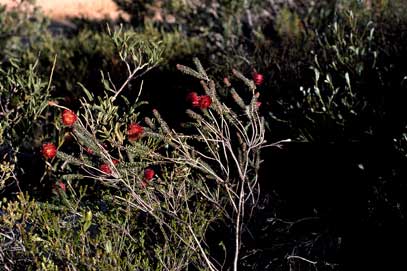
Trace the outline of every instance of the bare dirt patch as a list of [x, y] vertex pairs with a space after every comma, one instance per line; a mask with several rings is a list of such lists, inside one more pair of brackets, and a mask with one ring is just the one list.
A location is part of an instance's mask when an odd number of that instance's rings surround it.
[[[37, 0], [36, 5], [48, 16], [55, 20], [64, 20], [72, 18], [82, 18], [98, 20], [103, 19], [110, 19], [115, 20], [121, 17], [128, 19], [128, 15], [119, 9], [119, 7], [115, 4], [113, 0]], [[18, 7], [22, 0], [0, 0], [0, 4], [6, 5], [7, 9]]]

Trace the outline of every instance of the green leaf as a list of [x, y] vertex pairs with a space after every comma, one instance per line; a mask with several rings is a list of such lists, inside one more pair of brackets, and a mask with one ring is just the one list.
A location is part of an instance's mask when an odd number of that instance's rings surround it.
[[108, 254], [110, 254], [112, 251], [112, 244], [110, 240], [107, 240], [105, 244], [105, 249]]
[[92, 216], [92, 212], [90, 211], [88, 211], [85, 216], [84, 226], [83, 227], [83, 231], [86, 232], [89, 228], [91, 225]]
[[93, 99], [94, 99], [92, 94], [90, 92], [82, 83], [78, 82], [77, 84], [81, 87], [87, 97], [89, 101], [93, 101]]

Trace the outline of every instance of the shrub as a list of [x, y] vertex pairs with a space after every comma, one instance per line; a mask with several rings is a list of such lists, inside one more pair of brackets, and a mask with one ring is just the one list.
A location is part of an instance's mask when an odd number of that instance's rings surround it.
[[[121, 86], [114, 85], [112, 79], [104, 79], [105, 98], [98, 98], [83, 86], [85, 97], [81, 101], [83, 119], [54, 101], [47, 104], [63, 109], [62, 120], [65, 125], [72, 126], [72, 134], [79, 144], [76, 148], [63, 139], [56, 154], [59, 159], [47, 161], [47, 179], [62, 179], [55, 184], [54, 191], [58, 205], [46, 202], [31, 201], [21, 194], [16, 202], [5, 203], [2, 248], [16, 247], [16, 253], [5, 252], [1, 255], [11, 269], [23, 265], [52, 270], [60, 267], [102, 270], [109, 269], [114, 263], [124, 269], [144, 268], [180, 270], [191, 265], [216, 271], [222, 267], [213, 254], [209, 252], [205, 241], [207, 230], [215, 222], [230, 221], [226, 229], [232, 234], [221, 241], [227, 243], [234, 241], [233, 249], [225, 249], [227, 264], [237, 268], [240, 257], [241, 236], [246, 217], [255, 206], [257, 197], [257, 173], [260, 163], [260, 149], [265, 146], [263, 121], [258, 113], [256, 87], [254, 83], [235, 70], [233, 74], [248, 87], [250, 99], [248, 105], [227, 82], [231, 97], [222, 97], [234, 100], [237, 106], [234, 110], [221, 101], [218, 93], [214, 81], [209, 78], [199, 61], [195, 60], [197, 70], [178, 65], [180, 70], [199, 79], [206, 95], [200, 96], [200, 113], [190, 110], [186, 111], [194, 121], [188, 133], [184, 134], [170, 129], [157, 110], [153, 110], [154, 120], [147, 117], [144, 121], [150, 128], [134, 129], [138, 116], [135, 110], [140, 105], [139, 96], [131, 102], [122, 94], [130, 82], [156, 65], [160, 61], [161, 49], [158, 44], [138, 40], [136, 33], [117, 31], [112, 34], [112, 39], [121, 59], [127, 68], [128, 77]], [[90, 202], [99, 196], [115, 211], [107, 216], [102, 212], [95, 211], [95, 206]], [[111, 231], [112, 225], [124, 230], [119, 247], [111, 241], [120, 238]], [[86, 184], [102, 189], [87, 194]], [[116, 102], [120, 99], [126, 110], [120, 110]], [[143, 248], [144, 242], [148, 242], [153, 247]], [[56, 124], [57, 129], [64, 133], [61, 126]], [[90, 229], [93, 224], [96, 228], [93, 234]], [[22, 257], [26, 259], [23, 264], [19, 261]], [[126, 134], [133, 137], [128, 142]], [[21, 243], [24, 251], [17, 249]], [[149, 254], [149, 260], [141, 259]], [[12, 232], [17, 223], [25, 228], [19, 226]], [[51, 226], [46, 226], [51, 218]], [[123, 244], [128, 250], [123, 252]], [[24, 216], [25, 210], [30, 215]], [[48, 158], [53, 158], [46, 152]]]

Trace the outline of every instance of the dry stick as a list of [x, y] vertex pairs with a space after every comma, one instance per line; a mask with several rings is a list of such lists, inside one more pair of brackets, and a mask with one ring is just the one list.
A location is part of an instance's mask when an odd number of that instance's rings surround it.
[[188, 211], [188, 218], [189, 222], [188, 224], [188, 228], [194, 238], [194, 239], [200, 250], [203, 255], [205, 261], [210, 269], [211, 270], [217, 270], [217, 268], [213, 266], [212, 262], [208, 259], [205, 252], [202, 247], [191, 226], [192, 223], [190, 214], [191, 212], [188, 205], [188, 201], [186, 197], [184, 200], [184, 202], [186, 207]]
[[[195, 242], [202, 254], [208, 266], [211, 271], [217, 271], [219, 270], [215, 267], [213, 265], [206, 255], [206, 254], [202, 247], [193, 230], [190, 225], [187, 225], [189, 230], [193, 236]], [[163, 220], [162, 220], [155, 214], [151, 211], [147, 212], [164, 225], [176, 235], [183, 243], [191, 248], [191, 249], [195, 250], [194, 247], [190, 247], [192, 246], [182, 238], [177, 232], [173, 230], [173, 228], [169, 225]], [[183, 223], [183, 221], [177, 217], [175, 216], [171, 216], [175, 218], [180, 221], [179, 222]], [[170, 215], [172, 214], [167, 212], [163, 211], [161, 212], [166, 213]], [[126, 201], [127, 203], [131, 204], [133, 204], [127, 201]]]
[[188, 228], [191, 233], [201, 252], [208, 266], [211, 271], [216, 271], [219, 270], [215, 267], [213, 265], [206, 255], [206, 254], [202, 247], [193, 230], [189, 224], [188, 227]]
[[243, 203], [244, 193], [244, 185], [242, 182], [241, 186], [239, 200], [239, 206], [236, 221], [235, 240], [235, 247], [234, 266], [234, 270], [237, 271], [238, 269], [238, 261], [240, 249], [240, 245], [241, 225], [241, 217], [243, 221], [243, 216], [242, 212], [244, 201]]
[[[239, 206], [237, 214], [236, 222], [235, 241], [234, 271], [238, 270], [238, 262], [240, 246], [241, 230], [242, 222], [244, 215], [244, 204], [246, 201], [244, 195], [244, 188], [246, 181], [246, 177], [248, 168], [249, 154], [252, 148], [253, 148], [253, 144], [256, 140], [256, 138], [263, 138], [263, 131], [261, 128], [259, 132], [257, 125], [258, 124], [251, 116], [251, 125], [253, 129], [252, 135], [250, 139], [246, 131], [242, 135], [249, 147], [245, 154], [245, 161], [244, 168], [241, 168], [231, 146], [229, 144], [228, 148], [236, 165], [238, 169], [241, 181], [240, 196], [238, 197], [239, 201], [238, 206]], [[250, 188], [250, 184], [247, 184], [250, 190], [250, 194], [253, 194], [253, 192]], [[259, 144], [258, 147], [262, 147]], [[257, 117], [257, 115], [254, 116]]]
[[[186, 159], [179, 159], [181, 158], [176, 159], [172, 158], [171, 161], [182, 164], [183, 163], [189, 164], [190, 165], [203, 171], [208, 173], [214, 177], [218, 181], [220, 181], [220, 183], [224, 183], [224, 180], [221, 178], [214, 172], [203, 164], [196, 160], [192, 158], [188, 155], [189, 153], [185, 150], [186, 146], [180, 141], [176, 139], [176, 137], [172, 139], [185, 151], [182, 152], [185, 158]], [[233, 193], [236, 197], [237, 196], [233, 189], [228, 187], [226, 183], [225, 185], [226, 191], [228, 194], [231, 203], [236, 212], [237, 210], [238, 212], [238, 208], [235, 203], [232, 196]], [[217, 133], [218, 131], [208, 123], [206, 125], [210, 126], [214, 133]], [[231, 148], [229, 143], [228, 145], [227, 143], [229, 152], [234, 152], [229, 148]], [[206, 157], [201, 153], [197, 153], [203, 157]], [[222, 141], [222, 145], [226, 145], [224, 141]]]
[[287, 257], [288, 260], [293, 259], [298, 259], [309, 263], [315, 265], [317, 264], [317, 261], [312, 261], [302, 257], [300, 256], [292, 255]]
[[[199, 130], [202, 137], [210, 152], [209, 156], [192, 149], [179, 139], [171, 138], [172, 141], [178, 146], [183, 158], [163, 158], [181, 164], [186, 164], [199, 169], [213, 176], [216, 180], [220, 181], [229, 196], [230, 203], [234, 208], [237, 214], [236, 220], [235, 243], [234, 270], [237, 270], [238, 264], [241, 241], [241, 232], [243, 223], [245, 202], [251, 198], [255, 201], [254, 189], [258, 183], [255, 177], [253, 182], [247, 178], [251, 156], [256, 160], [257, 150], [263, 147], [264, 142], [264, 129], [262, 126], [262, 121], [257, 111], [248, 109], [245, 113], [249, 120], [249, 130], [245, 127], [236, 115], [230, 112], [228, 120], [221, 114], [220, 124], [210, 109], [208, 114], [212, 122], [202, 120], [202, 124], [208, 129], [211, 135], [208, 137], [203, 136], [203, 132]], [[211, 141], [219, 143], [227, 160], [231, 158], [235, 164], [239, 173], [239, 185], [240, 191], [236, 195], [236, 188], [233, 183], [226, 182], [222, 179], [210, 168], [203, 163], [191, 156], [191, 150], [201, 158], [213, 160], [218, 160], [219, 165], [223, 172], [229, 174], [229, 165], [225, 166], [219, 158], [221, 158], [211, 146]], [[230, 126], [237, 130], [248, 147], [245, 153], [244, 159], [244, 163], [240, 164], [233, 147], [232, 148], [231, 139]], [[208, 266], [212, 270], [215, 268], [207, 256], [190, 225], [188, 227], [192, 234]], [[213, 194], [202, 191], [202, 195], [210, 201], [213, 201]], [[245, 187], [247, 184], [249, 192], [245, 198]]]
[[[213, 150], [209, 143], [207, 138], [206, 138], [203, 133], [199, 128], [198, 131], [203, 137], [205, 142], [208, 147], [208, 148], [212, 155], [212, 157], [209, 157], [197, 151], [197, 153], [201, 155], [203, 157], [208, 158], [206, 159], [217, 161], [222, 170], [222, 171], [227, 172], [229, 172], [228, 171], [222, 163], [221, 159], [218, 153]], [[222, 141], [217, 142], [220, 143], [222, 143]]]
[[55, 54], [52, 67], [50, 75], [49, 80], [46, 91], [47, 93], [50, 90], [51, 84], [53, 77], [53, 75], [55, 70], [57, 58], [57, 54], [56, 56]]
[[[240, 249], [241, 233], [242, 222], [244, 214], [244, 204], [246, 201], [244, 195], [244, 189], [246, 181], [245, 177], [247, 174], [249, 157], [249, 153], [255, 144], [256, 147], [260, 147], [263, 142], [264, 130], [258, 124], [259, 117], [256, 113], [250, 112], [248, 115], [251, 121], [252, 131], [251, 136], [248, 135], [246, 130], [242, 126], [240, 122], [232, 123], [238, 130], [249, 146], [249, 148], [245, 154], [245, 161], [243, 169], [239, 164], [237, 158], [229, 141], [225, 145], [226, 149], [228, 150], [238, 169], [239, 175], [241, 181], [241, 185], [238, 205], [236, 221], [235, 242], [234, 271], [238, 269], [238, 262]], [[219, 126], [217, 122], [213, 122], [216, 124], [218, 129], [211, 127], [214, 130], [220, 134], [223, 135], [222, 131], [219, 131]], [[250, 193], [253, 197], [253, 192], [248, 183]], [[234, 201], [231, 197], [230, 199], [234, 206]], [[237, 128], [240, 124], [241, 129]], [[211, 113], [211, 116], [214, 120], [214, 117]], [[228, 133], [229, 131], [228, 127], [227, 129]], [[226, 190], [229, 192], [229, 189]]]
[[[148, 63], [146, 63], [141, 66], [139, 66], [136, 68], [131, 72], [126, 80], [112, 98], [112, 102], [113, 100], [114, 102], [117, 97], [124, 89], [134, 77], [138, 71], [139, 71], [143, 69], [150, 64]], [[154, 67], [151, 67], [147, 69], [143, 74], [153, 68]]]

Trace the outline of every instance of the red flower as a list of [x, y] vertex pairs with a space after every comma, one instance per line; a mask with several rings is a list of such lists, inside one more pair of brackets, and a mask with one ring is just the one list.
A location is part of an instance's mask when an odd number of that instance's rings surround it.
[[263, 84], [262, 83], [264, 82], [264, 76], [262, 74], [255, 72], [253, 74], [253, 78], [255, 85], [259, 86]]
[[76, 121], [77, 119], [77, 115], [72, 111], [67, 109], [63, 111], [62, 116], [62, 121], [64, 125], [68, 126], [72, 126]]
[[105, 164], [103, 164], [100, 166], [100, 170], [107, 174], [111, 174], [112, 172], [110, 168], [107, 164], [103, 163]]
[[55, 145], [51, 143], [44, 143], [42, 146], [42, 154], [43, 154], [45, 158], [50, 159], [56, 156], [57, 150]]
[[202, 109], [206, 109], [209, 108], [212, 102], [212, 101], [210, 97], [211, 96], [205, 95], [203, 96], [201, 96], [200, 99], [199, 107]]
[[193, 107], [199, 107], [200, 105], [201, 97], [195, 92], [190, 92], [187, 96], [186, 100], [191, 103]]
[[[112, 172], [112, 171], [108, 164], [104, 163], [101, 165], [100, 165], [99, 169], [103, 172], [107, 174], [111, 174]], [[115, 165], [116, 166], [120, 161], [116, 159], [113, 159], [112, 161], [113, 165]]]
[[94, 153], [93, 150], [87, 147], [84, 147], [85, 152], [89, 154], [90, 155], [92, 155]]
[[128, 126], [127, 133], [129, 140], [132, 141], [139, 139], [142, 134], [143, 134], [144, 130], [144, 128], [138, 124], [134, 123], [133, 123]]
[[66, 192], [66, 186], [64, 182], [63, 184], [63, 182], [59, 180], [53, 185], [55, 190], [61, 190], [65, 192]]
[[65, 183], [60, 180], [57, 181], [57, 182], [52, 185], [52, 192], [57, 195], [61, 196], [62, 194], [62, 192], [66, 192], [66, 187]]
[[257, 108], [261, 108], [260, 107], [262, 103], [263, 102], [257, 101], [256, 104]]
[[147, 181], [149, 181], [153, 179], [155, 175], [155, 174], [154, 170], [150, 168], [148, 168], [144, 170], [144, 179]]

